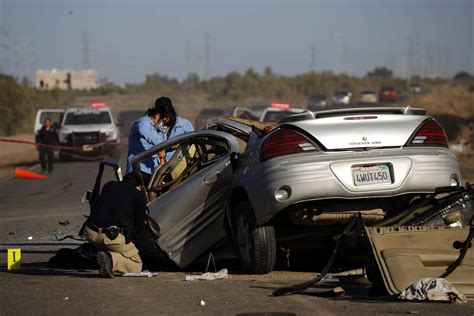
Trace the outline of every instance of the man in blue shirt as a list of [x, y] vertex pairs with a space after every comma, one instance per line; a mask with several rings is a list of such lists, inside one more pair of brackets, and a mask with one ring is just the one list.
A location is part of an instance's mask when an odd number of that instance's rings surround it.
[[[158, 132], [161, 138], [165, 141], [175, 136], [194, 131], [194, 129], [191, 122], [183, 117], [177, 115], [175, 110], [170, 99], [166, 97], [161, 97], [156, 100], [155, 105], [155, 109], [157, 109], [159, 114], [162, 119], [158, 127]], [[166, 152], [166, 162], [173, 156], [174, 151]]]
[[[172, 137], [189, 132], [194, 130], [190, 121], [177, 115], [170, 98], [164, 97], [160, 97], [155, 102], [155, 107], [147, 110], [146, 115], [133, 122], [129, 136], [129, 146], [127, 164], [127, 173], [132, 171], [131, 161], [137, 155], [167, 140]], [[140, 168], [144, 176], [145, 183], [149, 179], [155, 167], [159, 165], [159, 157], [155, 156], [140, 162]], [[171, 159], [172, 153], [166, 153], [166, 160]]]

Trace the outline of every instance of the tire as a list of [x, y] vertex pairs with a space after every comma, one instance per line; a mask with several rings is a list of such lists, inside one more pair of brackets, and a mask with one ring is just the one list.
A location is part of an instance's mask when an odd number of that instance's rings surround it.
[[267, 226], [257, 227], [252, 208], [248, 201], [243, 201], [239, 206], [234, 217], [235, 244], [243, 270], [247, 273], [256, 274], [266, 274], [274, 269], [276, 258], [276, 240], [274, 226]]

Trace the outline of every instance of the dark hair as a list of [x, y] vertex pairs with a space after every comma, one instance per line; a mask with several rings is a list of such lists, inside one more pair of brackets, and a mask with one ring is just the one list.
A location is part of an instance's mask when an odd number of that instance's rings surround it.
[[[154, 116], [159, 113], [158, 109], [154, 107], [153, 108], [149, 108], [145, 113], [145, 115], [149, 116], [150, 117]], [[161, 117], [161, 114], [160, 115]]]
[[167, 97], [159, 97], [155, 102], [155, 108], [153, 109], [156, 109], [160, 115], [160, 116], [163, 121], [163, 118], [168, 118], [167, 126], [173, 126], [176, 122], [177, 115], [172, 103], [171, 99]]
[[128, 173], [123, 177], [123, 181], [126, 182], [130, 182], [134, 187], [142, 185], [141, 178], [137, 173], [132, 171], [133, 172]]

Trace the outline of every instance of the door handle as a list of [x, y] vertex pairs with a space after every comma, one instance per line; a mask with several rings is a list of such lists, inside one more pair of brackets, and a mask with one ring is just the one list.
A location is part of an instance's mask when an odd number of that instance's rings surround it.
[[215, 170], [205, 177], [203, 181], [205, 183], [203, 184], [209, 185], [217, 181], [218, 180], [221, 173], [219, 170]]

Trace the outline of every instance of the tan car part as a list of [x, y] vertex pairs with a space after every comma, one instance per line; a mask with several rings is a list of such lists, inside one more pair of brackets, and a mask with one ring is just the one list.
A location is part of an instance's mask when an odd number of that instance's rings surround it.
[[[420, 278], [438, 277], [444, 273], [447, 267], [459, 257], [459, 251], [456, 246], [464, 242], [469, 233], [469, 227], [461, 228], [437, 227], [433, 228], [422, 226], [393, 227], [365, 227], [369, 239], [386, 288], [389, 294], [398, 294]], [[446, 279], [459, 291], [464, 294], [470, 299], [474, 299], [474, 249], [469, 248], [463, 261]]]

